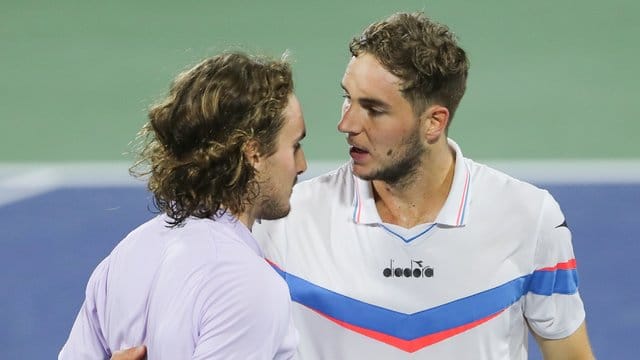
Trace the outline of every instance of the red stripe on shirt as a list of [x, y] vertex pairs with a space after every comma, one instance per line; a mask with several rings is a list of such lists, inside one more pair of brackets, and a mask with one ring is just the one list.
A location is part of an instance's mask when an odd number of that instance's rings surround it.
[[567, 270], [572, 270], [577, 268], [577, 264], [575, 258], [567, 261], [556, 264], [555, 266], [542, 268], [537, 270], [538, 271], [546, 271]]
[[456, 224], [460, 226], [462, 214], [464, 209], [465, 200], [467, 196], [468, 188], [468, 187], [470, 176], [468, 169], [467, 171], [463, 193], [459, 207], [459, 209]]
[[411, 340], [405, 340], [386, 334], [347, 323], [318, 312], [317, 313], [324, 317], [345, 328], [382, 342], [400, 349], [406, 352], [412, 353], [421, 349], [452, 337], [482, 324], [496, 317], [505, 310], [503, 310], [486, 317], [467, 324], [415, 339]]

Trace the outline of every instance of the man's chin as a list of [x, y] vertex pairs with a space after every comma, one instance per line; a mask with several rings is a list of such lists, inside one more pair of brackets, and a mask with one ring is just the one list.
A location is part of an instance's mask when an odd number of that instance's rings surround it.
[[263, 214], [262, 213], [261, 219], [264, 220], [277, 220], [285, 217], [289, 214], [291, 209], [290, 205], [288, 205], [286, 209], [278, 209], [276, 212], [276, 209], [271, 209], [271, 211], [268, 211]]
[[353, 164], [352, 162], [352, 171], [354, 175], [362, 180], [368, 181], [373, 180], [374, 180], [374, 174], [370, 171], [359, 165]]

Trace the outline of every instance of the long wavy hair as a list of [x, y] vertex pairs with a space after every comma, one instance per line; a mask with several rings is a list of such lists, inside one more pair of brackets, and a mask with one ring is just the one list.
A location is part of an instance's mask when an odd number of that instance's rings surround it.
[[276, 151], [276, 138], [284, 123], [283, 112], [293, 88], [291, 68], [285, 59], [278, 61], [249, 56], [235, 51], [209, 58], [177, 76], [170, 88], [168, 95], [149, 110], [147, 122], [137, 136], [138, 158], [129, 172], [136, 177], [148, 177], [148, 189], [153, 193], [155, 206], [170, 217], [169, 226], [181, 225], [190, 216], [202, 218], [215, 216], [220, 210], [239, 214], [255, 199], [259, 191], [254, 168], [245, 156], [244, 149], [250, 141], [255, 141], [261, 154], [267, 157]]
[[401, 91], [412, 106], [417, 116], [424, 111], [429, 104], [437, 103], [448, 108], [451, 120], [466, 90], [466, 82], [470, 64], [465, 52], [458, 44], [454, 35], [446, 26], [433, 21], [420, 12], [415, 13], [397, 13], [384, 20], [369, 25], [360, 36], [351, 40], [349, 48], [352, 55], [357, 56], [363, 53], [372, 54], [390, 72], [402, 80]]

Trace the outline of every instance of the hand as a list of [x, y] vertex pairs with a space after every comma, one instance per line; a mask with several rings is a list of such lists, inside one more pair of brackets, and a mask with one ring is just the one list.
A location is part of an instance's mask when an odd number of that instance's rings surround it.
[[146, 359], [146, 348], [143, 344], [142, 346], [140, 346], [114, 352], [110, 360], [142, 360]]

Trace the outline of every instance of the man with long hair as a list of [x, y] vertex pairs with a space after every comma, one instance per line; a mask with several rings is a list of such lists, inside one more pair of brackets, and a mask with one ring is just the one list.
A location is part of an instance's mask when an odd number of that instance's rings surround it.
[[300, 142], [305, 135], [305, 127], [299, 102], [294, 94], [291, 70], [288, 62], [249, 57], [241, 53], [226, 53], [205, 60], [176, 78], [167, 97], [150, 109], [149, 117], [140, 134], [140, 158], [132, 168], [132, 174], [148, 178], [148, 185], [160, 214], [131, 232], [95, 269], [88, 282], [85, 300], [58, 359], [109, 358], [116, 350], [145, 343], [150, 359], [218, 358], [257, 359], [288, 359], [294, 356], [297, 342], [297, 334], [291, 322], [290, 298], [286, 284], [263, 258], [262, 250], [250, 232], [256, 219], [276, 219], [286, 216], [290, 209], [289, 198], [297, 177], [307, 166]]

